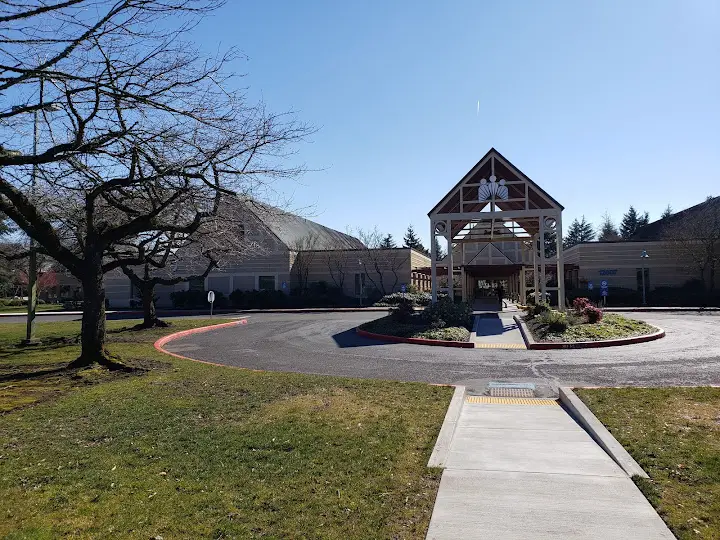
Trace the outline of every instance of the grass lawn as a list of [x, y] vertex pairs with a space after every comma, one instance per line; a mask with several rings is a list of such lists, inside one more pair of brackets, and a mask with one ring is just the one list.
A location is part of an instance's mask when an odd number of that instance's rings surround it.
[[660, 388], [656, 389], [594, 389], [578, 390], [577, 394], [591, 409], [650, 476], [650, 481], [638, 479], [637, 483], [677, 537], [681, 539], [720, 539], [720, 388]]
[[546, 325], [540, 324], [534, 319], [526, 320], [527, 324], [536, 341], [558, 342], [596, 341], [638, 336], [657, 332], [656, 328], [644, 322], [610, 313], [605, 313], [602, 319], [599, 323], [592, 324], [586, 323], [570, 326], [563, 332], [551, 332]]
[[137, 321], [110, 321], [110, 350], [131, 364], [145, 367], [147, 371], [121, 375], [98, 369], [85, 370], [73, 375], [57, 370], [78, 354], [79, 323], [38, 323], [38, 332], [44, 344], [35, 350], [15, 346], [25, 332], [22, 324], [0, 324], [0, 485], [0, 537], [10, 539], [76, 537], [191, 538], [424, 538], [441, 473], [425, 467], [453, 391], [449, 388], [426, 385], [261, 372], [219, 367], [173, 358], [155, 351], [151, 343], [165, 333], [210, 323], [202, 320], [173, 320], [173, 328], [147, 331], [121, 331]]
[[374, 333], [404, 337], [431, 339], [442, 340], [468, 342], [470, 335], [470, 331], [466, 328], [462, 327], [430, 328], [429, 324], [415, 315], [409, 320], [402, 323], [391, 316], [387, 316], [382, 318], [371, 321], [360, 326], [361, 329]]
[[[0, 313], [21, 313], [25, 314], [27, 311], [27, 305], [16, 306], [12, 306], [0, 305]], [[58, 304], [38, 304], [36, 310], [37, 311], [62, 311], [62, 305]]]

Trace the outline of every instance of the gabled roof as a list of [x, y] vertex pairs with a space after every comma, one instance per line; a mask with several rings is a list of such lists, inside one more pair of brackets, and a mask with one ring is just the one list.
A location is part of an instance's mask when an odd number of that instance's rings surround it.
[[520, 179], [526, 182], [543, 197], [561, 210], [565, 208], [532, 180], [493, 147], [491, 147], [489, 151], [472, 167], [454, 187], [450, 189], [447, 193], [433, 208], [428, 214], [429, 216], [438, 211], [443, 205], [451, 194], [474, 176], [488, 161], [492, 157], [498, 158], [507, 168], [510, 172]]
[[632, 241], [643, 241], [662, 240], [666, 229], [682, 221], [686, 223], [691, 222], [693, 218], [699, 217], [701, 213], [709, 209], [715, 209], [720, 213], [720, 196], [716, 196], [691, 207], [673, 214], [668, 217], [657, 220], [639, 229], [630, 239]]
[[250, 210], [283, 244], [291, 250], [302, 244], [305, 239], [312, 238], [312, 243], [306, 244], [304, 249], [318, 250], [361, 249], [365, 247], [359, 239], [327, 227], [315, 222], [275, 207], [254, 200], [247, 203]]

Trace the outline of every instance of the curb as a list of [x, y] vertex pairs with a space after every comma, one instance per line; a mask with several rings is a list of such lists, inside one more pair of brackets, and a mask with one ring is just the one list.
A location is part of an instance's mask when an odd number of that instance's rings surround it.
[[657, 331], [651, 334], [606, 340], [592, 341], [566, 342], [539, 342], [535, 341], [528, 329], [524, 321], [518, 317], [513, 317], [520, 328], [521, 333], [526, 344], [527, 349], [532, 350], [571, 349], [596, 348], [619, 346], [635, 344], [652, 341], [665, 337], [665, 331], [657, 326]]
[[570, 387], [559, 387], [559, 397], [561, 402], [573, 417], [590, 435], [595, 441], [625, 472], [629, 477], [638, 476], [644, 478], [649, 478], [649, 476], [590, 410], [574, 393]]
[[475, 344], [471, 342], [462, 342], [441, 340], [437, 340], [421, 338], [410, 338], [372, 333], [356, 327], [356, 334], [367, 338], [396, 343], [404, 343], [425, 345], [434, 346], [440, 346], [458, 348], [475, 348]]
[[[391, 307], [369, 307], [361, 308], [287, 308], [231, 310], [227, 309], [214, 310], [213, 315], [219, 315], [265, 313], [320, 313], [343, 312], [387, 312], [391, 310]], [[161, 317], [209, 315], [209, 309], [177, 310], [165, 310], [159, 309], [156, 314]], [[59, 310], [55, 311], [47, 311], [37, 312], [35, 316], [70, 315], [82, 316], [83, 311], [68, 311]], [[105, 314], [141, 315], [144, 313], [140, 310], [124, 310], [107, 310]], [[0, 317], [10, 317], [27, 316], [27, 311], [20, 312], [10, 312], [0, 313]]]
[[651, 313], [658, 312], [662, 313], [683, 312], [695, 312], [699, 313], [708, 312], [720, 312], [720, 307], [708, 307], [704, 308], [696, 307], [639, 307], [626, 307], [628, 308], [620, 307], [608, 307], [603, 309], [604, 311], [621, 313], [624, 312], [642, 312]]
[[442, 425], [432, 452], [428, 462], [427, 467], [444, 467], [448, 456], [450, 447], [458, 420], [463, 406], [466, 390], [466, 386], [455, 386], [455, 390], [449, 405]]
[[153, 345], [156, 350], [160, 352], [177, 358], [210, 364], [219, 366], [224, 364], [203, 361], [183, 356], [166, 350], [164, 346], [169, 342], [182, 337], [193, 334], [202, 333], [217, 329], [247, 324], [247, 319], [240, 319], [240, 320], [201, 327], [189, 329], [173, 333], [162, 337], [155, 341]]

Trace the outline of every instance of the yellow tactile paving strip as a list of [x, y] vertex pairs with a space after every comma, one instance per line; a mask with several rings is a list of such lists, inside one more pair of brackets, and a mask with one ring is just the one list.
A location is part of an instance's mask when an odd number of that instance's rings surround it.
[[494, 349], [526, 349], [526, 346], [523, 344], [516, 344], [494, 343], [475, 343], [475, 348]]
[[465, 398], [467, 403], [484, 404], [494, 404], [517, 405], [549, 406], [559, 406], [557, 400], [542, 398], [510, 398], [481, 396], [469, 396]]

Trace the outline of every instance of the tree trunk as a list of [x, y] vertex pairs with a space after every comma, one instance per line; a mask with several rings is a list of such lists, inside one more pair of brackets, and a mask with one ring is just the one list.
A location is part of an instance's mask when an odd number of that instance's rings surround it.
[[150, 328], [154, 323], [156, 319], [156, 309], [153, 296], [154, 288], [151, 284], [145, 283], [141, 289], [144, 320], [143, 325]]
[[142, 281], [138, 284], [141, 292], [143, 307], [143, 314], [144, 320], [137, 328], [167, 327], [169, 324], [157, 318], [156, 309], [154, 298], [154, 292], [155, 284], [147, 281]]
[[101, 258], [97, 256], [97, 260], [89, 260], [82, 280], [83, 298], [83, 312], [81, 330], [81, 356], [69, 364], [69, 368], [84, 367], [97, 363], [112, 369], [128, 369], [123, 363], [112, 358], [106, 347], [106, 319], [104, 277]]
[[71, 363], [73, 367], [89, 366], [96, 362], [102, 364], [107, 364], [109, 355], [105, 348], [106, 331], [105, 310], [105, 291], [101, 261], [89, 262], [85, 271], [85, 275], [82, 280], [83, 300], [83, 311], [81, 333], [81, 356]]

